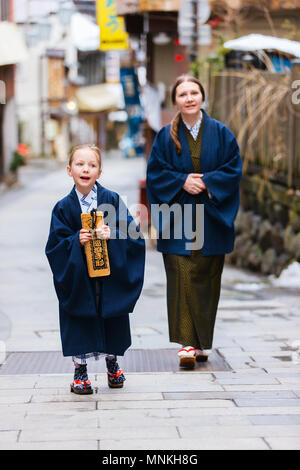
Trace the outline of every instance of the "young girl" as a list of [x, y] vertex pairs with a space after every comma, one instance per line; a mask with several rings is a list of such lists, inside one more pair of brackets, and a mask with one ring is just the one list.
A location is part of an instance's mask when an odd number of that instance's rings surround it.
[[[55, 288], [59, 303], [59, 316], [63, 356], [72, 356], [75, 367], [74, 378], [70, 391], [80, 394], [91, 394], [93, 390], [87, 374], [87, 358], [105, 355], [106, 361], [109, 387], [122, 387], [125, 378], [117, 362], [117, 355], [123, 355], [131, 343], [129, 315], [133, 310], [142, 288], [144, 275], [145, 251], [145, 242], [127, 209], [118, 194], [105, 188], [96, 181], [101, 176], [101, 154], [99, 149], [92, 145], [81, 145], [75, 147], [71, 152], [67, 169], [69, 176], [73, 178], [75, 184], [71, 192], [56, 204], [52, 213], [50, 232], [46, 248], [46, 253], [53, 275]], [[87, 230], [81, 228], [81, 213], [97, 209], [103, 211], [105, 220], [109, 220], [108, 225], [103, 225], [97, 232], [97, 236], [107, 240], [110, 269], [110, 276], [94, 278], [89, 277], [84, 249], [84, 245], [91, 240], [92, 234]], [[135, 227], [135, 237], [130, 235]]]

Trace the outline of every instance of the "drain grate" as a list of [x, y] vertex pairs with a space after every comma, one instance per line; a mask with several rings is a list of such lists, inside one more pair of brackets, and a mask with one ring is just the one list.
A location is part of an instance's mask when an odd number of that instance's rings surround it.
[[[70, 357], [63, 357], [60, 352], [15, 352], [8, 354], [5, 363], [0, 366], [0, 375], [46, 374], [52, 374], [73, 373], [73, 364]], [[121, 367], [128, 372], [168, 372], [181, 370], [178, 365], [177, 350], [173, 349], [131, 349], [126, 352], [125, 357], [118, 357], [118, 361]], [[199, 372], [208, 372], [232, 370], [217, 350], [214, 349], [207, 362], [197, 364], [195, 370]], [[104, 358], [100, 358], [98, 362], [91, 358], [88, 364], [89, 372], [100, 373], [106, 371]]]

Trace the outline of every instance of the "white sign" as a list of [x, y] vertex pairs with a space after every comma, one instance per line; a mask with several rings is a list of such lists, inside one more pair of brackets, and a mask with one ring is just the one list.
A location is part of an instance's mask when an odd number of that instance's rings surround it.
[[197, 9], [197, 21], [198, 25], [204, 24], [210, 18], [211, 11], [208, 0], [182, 0], [180, 6], [178, 16], [178, 25], [179, 31], [182, 27], [184, 29], [193, 27], [194, 23], [194, 8], [195, 2]]
[[120, 55], [119, 51], [112, 50], [110, 51], [106, 51], [106, 83], [119, 83], [120, 81]]
[[212, 40], [211, 27], [209, 24], [202, 24], [198, 30], [198, 37], [197, 41], [198, 45], [210, 45]]
[[[211, 33], [209, 25], [204, 25], [209, 18], [211, 13], [210, 5], [208, 0], [182, 0], [180, 6], [178, 17], [178, 28], [180, 45], [193, 45], [193, 35], [197, 33], [197, 40], [199, 45], [210, 44]], [[197, 12], [196, 25], [195, 22], [195, 17], [194, 12], [195, 4], [196, 2]], [[204, 30], [201, 26], [205, 26]]]

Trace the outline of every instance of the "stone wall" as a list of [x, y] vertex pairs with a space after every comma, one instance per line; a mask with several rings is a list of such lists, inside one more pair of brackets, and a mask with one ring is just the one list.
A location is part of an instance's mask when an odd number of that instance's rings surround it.
[[235, 223], [236, 233], [235, 251], [227, 256], [227, 261], [232, 264], [265, 274], [274, 274], [278, 277], [282, 270], [295, 260], [300, 261], [300, 191], [290, 190], [284, 187], [266, 180], [262, 177], [257, 175], [252, 176], [244, 175], [241, 185], [241, 200], [240, 209]]

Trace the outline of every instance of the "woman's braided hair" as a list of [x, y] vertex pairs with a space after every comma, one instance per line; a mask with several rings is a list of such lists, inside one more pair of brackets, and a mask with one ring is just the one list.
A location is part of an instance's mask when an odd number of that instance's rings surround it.
[[[171, 97], [173, 105], [177, 104], [176, 103], [176, 91], [178, 86], [184, 82], [191, 82], [195, 83], [199, 86], [203, 99], [203, 103], [205, 100], [205, 91], [201, 83], [197, 78], [190, 75], [180, 75], [177, 79], [171, 90]], [[178, 130], [181, 114], [179, 111], [175, 116], [171, 122], [171, 127], [170, 131], [171, 137], [175, 144], [177, 153], [181, 153], [182, 147], [181, 149], [181, 144], [179, 139]]]

